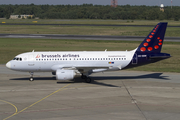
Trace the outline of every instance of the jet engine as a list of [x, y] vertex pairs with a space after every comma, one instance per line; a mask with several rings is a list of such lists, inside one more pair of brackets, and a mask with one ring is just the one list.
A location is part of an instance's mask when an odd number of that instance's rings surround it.
[[74, 70], [64, 70], [58, 69], [56, 72], [56, 79], [59, 80], [70, 80], [74, 78], [75, 74]]

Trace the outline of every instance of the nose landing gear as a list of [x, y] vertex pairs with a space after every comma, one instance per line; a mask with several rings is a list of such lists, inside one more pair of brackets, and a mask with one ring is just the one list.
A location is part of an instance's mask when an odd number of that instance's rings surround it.
[[33, 72], [29, 72], [31, 76], [30, 75], [29, 81], [34, 81], [33, 75], [34, 73]]

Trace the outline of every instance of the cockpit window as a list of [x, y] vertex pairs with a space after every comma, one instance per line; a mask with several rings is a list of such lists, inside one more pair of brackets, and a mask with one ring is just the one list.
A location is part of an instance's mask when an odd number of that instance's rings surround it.
[[22, 61], [22, 58], [16, 57], [12, 60], [21, 61]]

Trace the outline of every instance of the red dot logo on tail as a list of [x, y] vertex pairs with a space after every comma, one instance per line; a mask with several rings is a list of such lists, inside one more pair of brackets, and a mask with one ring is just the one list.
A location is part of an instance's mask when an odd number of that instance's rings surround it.
[[141, 47], [141, 49], [139, 49], [143, 52], [147, 50], [146, 49], [145, 47]]
[[161, 38], [159, 41], [160, 42], [162, 42]]
[[148, 42], [149, 42], [152, 40], [150, 39], [145, 40]]
[[155, 45], [154, 48], [157, 49], [160, 47], [157, 45]]
[[152, 47], [148, 47], [148, 51], [152, 51], [154, 49]]
[[152, 38], [154, 36], [150, 35], [149, 38]]
[[161, 46], [162, 44], [163, 43], [159, 43], [157, 44]]
[[148, 46], [148, 43], [145, 43], [142, 45], [147, 46]]

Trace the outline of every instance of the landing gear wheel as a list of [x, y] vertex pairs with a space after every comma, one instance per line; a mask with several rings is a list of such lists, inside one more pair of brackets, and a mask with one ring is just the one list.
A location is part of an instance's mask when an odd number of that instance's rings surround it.
[[33, 72], [29, 72], [31, 76], [29, 80], [30, 81], [34, 81], [33, 76], [34, 73]]
[[30, 77], [29, 81], [34, 81], [33, 77]]
[[92, 78], [88, 77], [84, 80], [88, 83], [91, 83], [91, 79]]
[[87, 76], [86, 75], [82, 75], [81, 78], [83, 79], [87, 79]]

